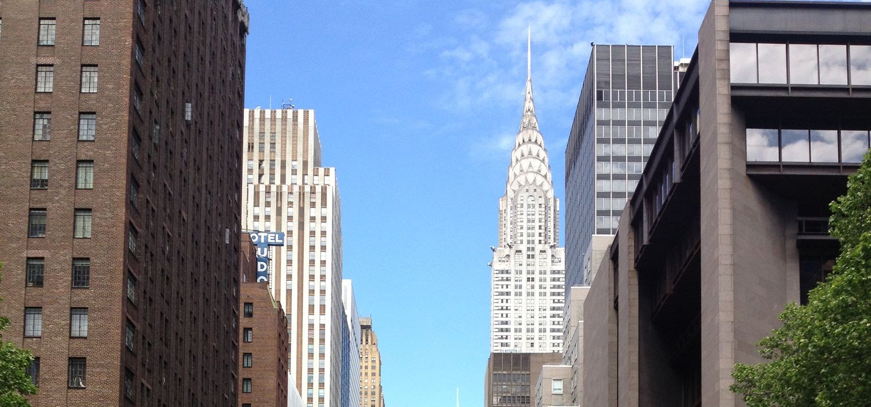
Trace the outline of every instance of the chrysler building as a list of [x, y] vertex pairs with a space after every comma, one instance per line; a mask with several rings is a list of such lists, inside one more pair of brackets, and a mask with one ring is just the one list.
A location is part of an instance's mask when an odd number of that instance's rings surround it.
[[531, 47], [528, 39], [528, 66], [522, 117], [511, 155], [505, 194], [499, 201], [499, 229], [498, 246], [493, 247], [491, 294], [491, 352], [559, 352], [562, 348], [562, 324], [564, 301], [564, 248], [559, 247], [559, 199], [554, 196], [553, 181], [547, 153], [535, 113], [531, 76]]

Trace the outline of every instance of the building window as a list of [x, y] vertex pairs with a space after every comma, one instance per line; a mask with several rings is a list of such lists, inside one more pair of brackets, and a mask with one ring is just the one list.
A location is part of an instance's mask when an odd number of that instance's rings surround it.
[[252, 354], [250, 353], [244, 353], [243, 356], [243, 368], [251, 368], [252, 366]]
[[70, 333], [70, 337], [79, 338], [87, 338], [88, 320], [88, 308], [71, 308]]
[[871, 85], [871, 46], [865, 45], [850, 45], [850, 73], [851, 83], [854, 85]]
[[42, 331], [42, 308], [36, 307], [27, 307], [25, 310], [25, 317], [24, 324], [25, 326], [24, 337], [41, 337]]
[[79, 258], [77, 259], [73, 259], [72, 266], [72, 288], [89, 288], [90, 260], [87, 258]]
[[143, 61], [144, 53], [142, 45], [137, 41], [135, 48], [135, 60], [138, 66], [141, 67], [143, 66]]
[[98, 67], [94, 65], [83, 65], [81, 69], [81, 93], [97, 93], [98, 77]]
[[243, 342], [248, 343], [252, 343], [253, 341], [253, 329], [251, 328], [244, 328], [243, 333]]
[[563, 394], [563, 380], [561, 379], [552, 379], [552, 394], [556, 395], [560, 395]]
[[134, 107], [137, 112], [141, 112], [141, 108], [143, 95], [141, 90], [140, 90], [138, 86], [137, 85], [134, 89], [133, 102]]
[[28, 237], [34, 238], [46, 236], [46, 220], [47, 214], [45, 209], [30, 209], [29, 213], [28, 230]]
[[242, 392], [245, 393], [251, 393], [252, 391], [252, 379], [248, 378], [244, 378], [243, 380], [242, 387]]
[[137, 14], [139, 17], [140, 21], [143, 26], [145, 25], [145, 20], [146, 4], [144, 0], [138, 0], [137, 5]]
[[134, 179], [131, 179], [130, 186], [130, 194], [129, 198], [131, 205], [135, 208], [139, 207], [138, 206], [138, 190], [139, 186], [138, 182]]
[[31, 362], [27, 368], [26, 373], [30, 378], [31, 384], [38, 387], [39, 386], [40, 364], [40, 357], [35, 357]]
[[92, 141], [95, 139], [96, 125], [96, 113], [79, 113], [79, 118], [78, 141]]
[[141, 143], [141, 139], [139, 135], [134, 131], [132, 139], [131, 151], [133, 156], [136, 160], [139, 160], [140, 154]]
[[74, 212], [74, 238], [91, 238], [92, 226], [92, 213], [91, 209], [76, 209]]
[[53, 88], [53, 79], [54, 69], [53, 65], [37, 65], [36, 84], [36, 93], [48, 93], [52, 92]]
[[128, 250], [136, 256], [137, 250], [137, 242], [138, 232], [134, 229], [132, 225], [129, 227], [128, 238]]
[[56, 37], [56, 19], [39, 19], [39, 34], [38, 45], [43, 46], [54, 46]]
[[83, 44], [85, 46], [98, 46], [100, 41], [100, 19], [92, 19], [84, 19]]
[[135, 303], [136, 301], [136, 278], [131, 275], [128, 275], [126, 293], [127, 297], [130, 302]]
[[41, 160], [39, 161], [32, 161], [31, 168], [31, 181], [30, 185], [31, 189], [46, 189], [48, 185], [48, 178], [49, 162], [47, 161]]
[[93, 189], [93, 175], [94, 165], [93, 161], [77, 161], [76, 182], [76, 189]]
[[253, 317], [253, 303], [244, 303], [244, 308], [243, 306], [244, 312], [244, 317], [248, 318]]
[[134, 351], [135, 347], [135, 327], [132, 322], [128, 320], [126, 323], [125, 346], [131, 351]]
[[43, 287], [44, 279], [44, 258], [28, 258], [26, 261], [26, 287]]
[[51, 113], [43, 112], [34, 114], [34, 119], [33, 140], [38, 141], [47, 141], [51, 139]]
[[125, 369], [124, 388], [124, 394], [127, 399], [133, 400], [135, 394], [134, 393], [135, 386], [134, 385], [134, 375], [129, 369]]
[[86, 358], [69, 358], [68, 379], [68, 388], [86, 388]]

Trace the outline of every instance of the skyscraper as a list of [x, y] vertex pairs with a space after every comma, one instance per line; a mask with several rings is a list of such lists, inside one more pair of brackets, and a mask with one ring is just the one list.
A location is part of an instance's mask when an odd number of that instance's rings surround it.
[[275, 297], [284, 307], [290, 334], [289, 377], [306, 403], [316, 407], [339, 407], [341, 402], [341, 367], [343, 318], [342, 305], [342, 244], [340, 218], [340, 204], [335, 169], [321, 167], [321, 147], [313, 110], [267, 109], [245, 109], [243, 134], [245, 175], [241, 179], [246, 185], [243, 197], [243, 230], [283, 233], [283, 242], [269, 250], [269, 269], [258, 271], [258, 278], [268, 281]]
[[361, 333], [360, 322], [354, 294], [352, 281], [345, 278], [342, 282], [342, 293], [343, 309], [345, 314], [342, 337], [342, 407], [360, 407], [360, 377], [361, 355]]
[[0, 314], [11, 318], [3, 338], [31, 351], [36, 358], [28, 370], [40, 393], [29, 398], [34, 406], [120, 405], [236, 405], [239, 272], [239, 212], [241, 140], [247, 11], [241, 0], [216, 2], [147, 2], [143, 0], [95, 1], [3, 1], [0, 5], [0, 196], [0, 259], [3, 263]]
[[559, 352], [562, 347], [564, 249], [559, 246], [559, 200], [554, 195], [552, 176], [547, 153], [538, 125], [534, 107], [531, 74], [531, 51], [528, 47], [528, 71], [522, 117], [511, 155], [505, 194], [499, 201], [499, 231], [498, 246], [493, 247], [491, 294], [491, 352]]
[[360, 318], [361, 334], [361, 366], [360, 405], [364, 407], [385, 407], [383, 390], [381, 382], [382, 376], [382, 361], [378, 344], [378, 340], [373, 328], [371, 317]]
[[600, 245], [593, 243], [594, 235], [612, 236], [616, 229], [620, 213], [638, 182], [645, 164], [673, 99], [675, 76], [673, 46], [601, 45], [594, 43], [566, 150], [566, 274], [566, 298], [570, 287], [590, 284], [594, 253]]

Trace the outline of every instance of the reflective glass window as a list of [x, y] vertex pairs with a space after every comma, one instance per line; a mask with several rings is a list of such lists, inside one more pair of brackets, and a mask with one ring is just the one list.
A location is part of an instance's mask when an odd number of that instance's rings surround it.
[[757, 83], [757, 68], [756, 43], [730, 43], [730, 74], [732, 83]]
[[845, 85], [848, 83], [847, 78], [847, 54], [845, 45], [819, 45], [819, 58], [820, 84], [829, 85]]
[[837, 130], [811, 130], [811, 162], [830, 163], [838, 163], [838, 137]]
[[776, 84], [787, 84], [786, 61], [786, 48], [785, 44], [768, 44], [760, 43], [758, 45], [759, 83]]
[[778, 148], [778, 129], [747, 129], [746, 133], [747, 139], [747, 161], [763, 161], [774, 162], [779, 161]]
[[790, 84], [819, 84], [817, 56], [817, 46], [813, 44], [789, 44], [789, 57], [790, 79]]
[[863, 156], [869, 149], [869, 142], [868, 131], [845, 130], [841, 132], [841, 150], [842, 162], [849, 163], [861, 163]]
[[782, 161], [785, 162], [809, 162], [809, 130], [797, 130], [783, 129], [781, 137]]
[[871, 46], [866, 46], [850, 45], [850, 69], [851, 83], [854, 85], [871, 85]]

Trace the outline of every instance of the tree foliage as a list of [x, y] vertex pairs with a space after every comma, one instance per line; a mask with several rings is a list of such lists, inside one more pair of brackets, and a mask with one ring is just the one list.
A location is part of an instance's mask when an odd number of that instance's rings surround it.
[[867, 153], [859, 171], [848, 179], [848, 193], [829, 205], [832, 212], [830, 222], [831, 234], [839, 240], [841, 251], [830, 277], [810, 292], [808, 305], [789, 304], [780, 316], [783, 326], [758, 343], [761, 355], [766, 361], [756, 365], [737, 364], [733, 373], [736, 383], [731, 386], [731, 391], [742, 394], [748, 407], [871, 406], [871, 153]]
[[32, 354], [28, 351], [17, 348], [13, 343], [3, 341], [2, 336], [2, 331], [8, 326], [9, 322], [8, 318], [0, 316], [0, 407], [29, 407], [30, 405], [24, 396], [37, 393], [37, 389], [31, 382], [30, 377], [26, 374], [26, 370], [33, 360]]

